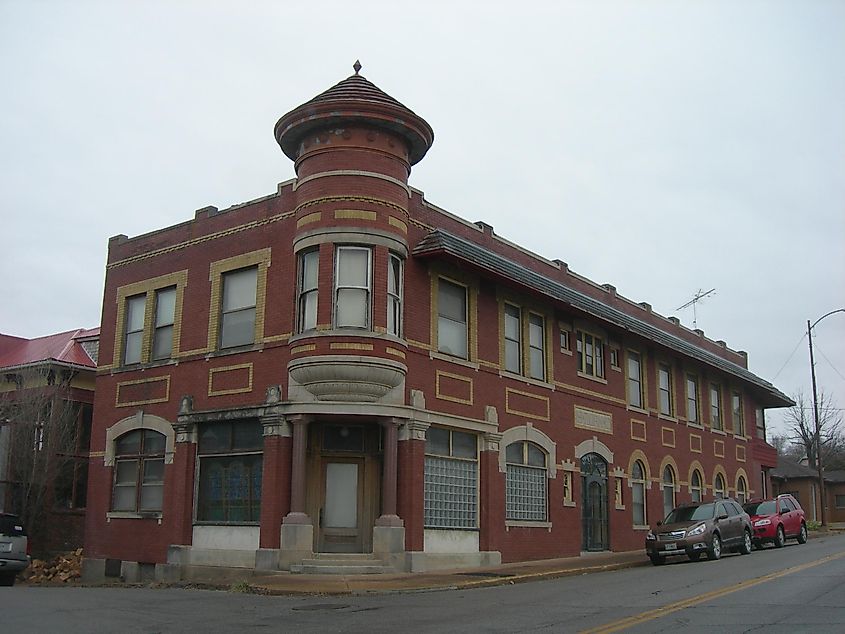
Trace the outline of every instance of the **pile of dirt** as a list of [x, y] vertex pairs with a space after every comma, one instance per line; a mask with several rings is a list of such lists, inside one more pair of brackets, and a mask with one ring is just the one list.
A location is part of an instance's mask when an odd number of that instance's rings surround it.
[[61, 554], [48, 561], [37, 559], [33, 560], [31, 566], [20, 575], [29, 583], [33, 584], [48, 583], [67, 583], [75, 581], [81, 577], [82, 559], [83, 548]]

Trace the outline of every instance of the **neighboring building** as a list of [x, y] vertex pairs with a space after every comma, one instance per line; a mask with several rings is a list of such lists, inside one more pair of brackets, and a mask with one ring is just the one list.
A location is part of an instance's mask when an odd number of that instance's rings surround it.
[[[808, 518], [817, 521], [821, 521], [820, 495], [818, 484], [818, 472], [814, 469], [783, 456], [778, 456], [777, 467], [771, 471], [771, 477], [774, 494], [790, 493], [797, 499], [804, 509]], [[831, 523], [845, 522], [845, 471], [839, 470], [824, 471], [825, 492], [827, 513], [826, 522]]]
[[78, 329], [43, 337], [28, 339], [0, 334], [0, 511], [19, 513], [27, 525], [35, 551], [41, 553], [77, 548], [82, 546], [87, 488], [88, 459], [99, 329]]
[[486, 224], [468, 222], [433, 205], [407, 183], [411, 167], [424, 157], [434, 138], [429, 124], [357, 73], [280, 118], [274, 133], [284, 153], [295, 162], [297, 179], [280, 184], [277, 193], [227, 209], [202, 208], [192, 220], [136, 238], [116, 235], [109, 243], [89, 493], [85, 577], [122, 574], [126, 579], [190, 577], [201, 566], [317, 570], [314, 553], [364, 553], [394, 569], [417, 570], [574, 555], [593, 550], [642, 549], [647, 527], [677, 502], [716, 495], [746, 497], [767, 491], [776, 453], [766, 442], [763, 409], [792, 405], [792, 400], [746, 369], [746, 353], [736, 351], [593, 282], [501, 238]]

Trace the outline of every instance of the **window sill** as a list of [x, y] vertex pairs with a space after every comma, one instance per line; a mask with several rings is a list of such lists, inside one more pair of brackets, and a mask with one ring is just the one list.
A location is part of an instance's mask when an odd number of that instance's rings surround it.
[[744, 442], [748, 440], [748, 438], [742, 435], [738, 435], [734, 434], [733, 437], [734, 439], [743, 441]]
[[112, 375], [130, 372], [142, 372], [148, 370], [179, 364], [179, 360], [172, 358], [153, 361], [142, 363], [128, 365], [124, 365], [113, 368], [108, 372]]
[[648, 410], [638, 407], [631, 405], [627, 405], [625, 410], [641, 414], [648, 416], [649, 414]]
[[156, 520], [161, 524], [162, 512], [147, 512], [143, 513], [120, 511], [110, 511], [106, 513], [106, 519], [109, 521], [113, 519], [131, 519], [152, 520]]
[[611, 369], [617, 372], [621, 372], [622, 370], [621, 366], [616, 366], [610, 365]]
[[386, 340], [406, 348], [409, 347], [405, 339], [395, 335], [384, 332], [377, 332], [366, 329], [348, 328], [342, 329], [334, 328], [327, 330], [310, 330], [298, 333], [290, 337], [287, 343], [292, 346], [303, 340], [330, 337], [347, 337], [368, 338]]
[[677, 423], [679, 422], [677, 418], [670, 415], [664, 414], [660, 413], [662, 414], [658, 414], [658, 418], [662, 420], [665, 420], [671, 422]]
[[715, 434], [723, 436], [727, 436], [728, 435], [725, 431], [718, 429], [712, 429], [712, 427], [710, 431]]
[[695, 422], [690, 422], [688, 421], [686, 426], [701, 430], [705, 430], [704, 429], [703, 425], [700, 424]]
[[505, 525], [507, 531], [511, 528], [543, 528], [550, 532], [552, 528], [552, 523], [547, 521], [534, 521], [512, 520], [506, 520]]
[[560, 351], [561, 354], [566, 354], [564, 355], [572, 356], [573, 354], [574, 353], [570, 350], [561, 348]]
[[553, 384], [537, 379], [505, 371], [500, 371], [499, 374], [500, 377], [508, 378], [528, 384], [544, 388], [551, 390], [555, 389]]
[[607, 379], [588, 374], [578, 371], [577, 374], [578, 376], [589, 380], [607, 385]]
[[640, 531], [648, 531], [650, 530], [650, 526], [646, 525], [633, 525], [633, 530]]
[[479, 369], [479, 364], [462, 358], [438, 352], [432, 351], [430, 353], [430, 358], [441, 360], [477, 370]]
[[215, 358], [235, 355], [258, 351], [259, 352], [263, 351], [264, 347], [263, 343], [254, 344], [220, 349], [210, 352], [205, 355], [205, 359], [208, 360]]
[[573, 501], [564, 501], [563, 505], [565, 506], [563, 507], [569, 507], [573, 508], [576, 507], [576, 503]]

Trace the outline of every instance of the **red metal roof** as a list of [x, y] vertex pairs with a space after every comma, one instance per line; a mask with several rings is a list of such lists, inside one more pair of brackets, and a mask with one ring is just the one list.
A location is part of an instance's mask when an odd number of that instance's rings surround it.
[[88, 338], [95, 338], [99, 336], [99, 328], [92, 329], [77, 329], [37, 338], [29, 339], [7, 335], [0, 333], [0, 370], [50, 361], [94, 368], [97, 366], [81, 345], [80, 340]]

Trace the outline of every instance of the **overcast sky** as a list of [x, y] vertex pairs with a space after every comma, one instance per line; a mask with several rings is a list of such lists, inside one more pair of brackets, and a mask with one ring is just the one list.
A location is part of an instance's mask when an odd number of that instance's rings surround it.
[[[805, 323], [845, 305], [845, 1], [692, 2], [418, 2], [412, 10], [400, 2], [118, 2], [0, 0], [0, 207], [2, 211], [0, 332], [29, 337], [99, 324], [107, 239], [121, 233], [132, 236], [184, 221], [205, 205], [228, 206], [275, 192], [277, 183], [294, 177], [292, 164], [275, 144], [272, 131], [279, 116], [350, 75], [356, 58], [364, 64], [361, 74], [425, 118], [435, 130], [435, 145], [410, 176], [429, 201], [471, 221], [485, 220], [501, 235], [583, 274], [692, 327], [693, 310], [676, 311], [699, 290], [717, 289], [697, 309], [698, 328], [749, 354], [750, 369], [790, 394], [811, 388]], [[845, 314], [839, 312], [816, 326], [817, 380], [845, 408]], [[770, 413], [775, 429], [781, 415]]]

